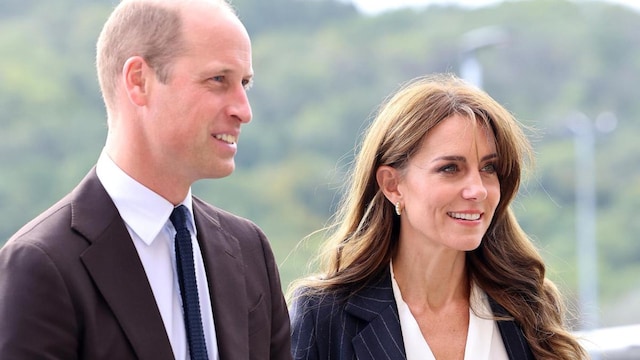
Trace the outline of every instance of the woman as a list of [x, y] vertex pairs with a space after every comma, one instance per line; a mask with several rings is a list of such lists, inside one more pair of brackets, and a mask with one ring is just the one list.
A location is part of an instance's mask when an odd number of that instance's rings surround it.
[[450, 75], [436, 75], [410, 81], [384, 104], [368, 130], [356, 159], [351, 181], [322, 256], [324, 269], [320, 275], [300, 280], [294, 285], [291, 312], [294, 359], [580, 359], [587, 356], [563, 324], [564, 309], [557, 289], [545, 276], [545, 267], [540, 256], [517, 222], [509, 206], [517, 193], [523, 166], [531, 156], [530, 146], [519, 125], [510, 113], [485, 93]]

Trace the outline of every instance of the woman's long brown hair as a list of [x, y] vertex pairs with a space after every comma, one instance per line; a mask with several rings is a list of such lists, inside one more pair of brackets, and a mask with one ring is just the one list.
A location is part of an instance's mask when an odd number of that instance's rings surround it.
[[397, 245], [400, 223], [392, 205], [383, 195], [376, 181], [376, 171], [380, 166], [387, 165], [402, 170], [421, 144], [426, 134], [436, 125], [455, 114], [460, 114], [493, 130], [498, 154], [498, 174], [500, 181], [501, 197], [492, 222], [479, 247], [467, 253], [467, 270], [471, 279], [493, 299], [507, 310], [521, 327], [537, 359], [586, 359], [586, 353], [565, 326], [565, 312], [562, 299], [554, 284], [545, 277], [545, 265], [537, 250], [520, 227], [510, 208], [519, 188], [523, 169], [532, 163], [531, 147], [519, 123], [509, 112], [484, 92], [451, 75], [444, 74], [417, 78], [407, 83], [383, 103], [367, 131], [355, 160], [346, 191], [332, 225], [324, 229], [328, 237], [319, 256], [321, 273], [297, 281], [292, 284], [290, 294], [320, 294], [329, 291], [354, 293], [387, 267]]

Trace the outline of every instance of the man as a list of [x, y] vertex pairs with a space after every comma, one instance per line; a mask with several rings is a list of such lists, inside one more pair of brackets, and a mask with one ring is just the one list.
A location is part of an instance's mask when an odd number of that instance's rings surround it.
[[[96, 166], [69, 195], [17, 232], [0, 251], [0, 359], [196, 359], [291, 359], [289, 320], [277, 268], [267, 238], [255, 224], [214, 207], [191, 195], [191, 184], [199, 179], [225, 177], [233, 171], [241, 125], [250, 122], [252, 115], [246, 92], [253, 76], [250, 37], [230, 6], [222, 0], [125, 0], [117, 6], [106, 23], [97, 44], [97, 71], [108, 115], [108, 136]], [[185, 252], [176, 260], [173, 251], [186, 246], [193, 248]], [[173, 216], [181, 210], [181, 221]]]

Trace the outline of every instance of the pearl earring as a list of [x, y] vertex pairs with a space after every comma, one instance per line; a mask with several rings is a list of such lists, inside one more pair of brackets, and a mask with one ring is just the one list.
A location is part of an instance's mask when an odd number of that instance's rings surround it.
[[400, 202], [396, 202], [395, 205], [395, 211], [398, 216], [400, 216], [402, 212], [402, 210]]

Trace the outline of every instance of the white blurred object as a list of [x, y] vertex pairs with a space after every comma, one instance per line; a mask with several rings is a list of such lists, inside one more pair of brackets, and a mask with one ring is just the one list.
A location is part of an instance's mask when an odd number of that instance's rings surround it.
[[575, 333], [583, 347], [592, 355], [603, 355], [603, 358], [609, 360], [635, 360], [640, 359], [640, 324], [632, 325], [602, 328], [586, 331], [580, 331]]

